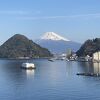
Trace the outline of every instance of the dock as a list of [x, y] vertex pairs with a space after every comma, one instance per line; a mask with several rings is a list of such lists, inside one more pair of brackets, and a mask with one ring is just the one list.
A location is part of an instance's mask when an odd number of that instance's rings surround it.
[[96, 77], [100, 77], [100, 74], [98, 73], [78, 73], [75, 75], [87, 76]]

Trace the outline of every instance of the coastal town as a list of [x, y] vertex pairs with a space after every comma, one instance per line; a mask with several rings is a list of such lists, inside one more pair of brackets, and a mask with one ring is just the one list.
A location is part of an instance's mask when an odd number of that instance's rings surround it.
[[[53, 55], [55, 56], [51, 58], [51, 60], [60, 60], [73, 61], [85, 62], [89, 62], [98, 63], [100, 62], [100, 51], [93, 53], [93, 55], [91, 56], [87, 55], [83, 57], [78, 57], [77, 54], [71, 51], [70, 51], [65, 54]], [[50, 59], [49, 59], [49, 60], [50, 60]]]

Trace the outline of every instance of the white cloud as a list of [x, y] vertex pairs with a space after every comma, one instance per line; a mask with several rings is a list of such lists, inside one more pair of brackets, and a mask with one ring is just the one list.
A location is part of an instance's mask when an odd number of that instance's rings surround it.
[[0, 15], [1, 14], [13, 15], [18, 14], [19, 15], [28, 14], [28, 12], [24, 11], [0, 11]]
[[[0, 10], [0, 15], [19, 15], [18, 19], [27, 20], [42, 20], [55, 19], [75, 19], [79, 18], [86, 19], [96, 18], [100, 18], [100, 13], [86, 14], [71, 15], [67, 15], [61, 16], [63, 15], [53, 16], [38, 16], [41, 15], [42, 12], [39, 10], [30, 11], [16, 10], [2, 10], [1, 12]], [[21, 17], [20, 15], [25, 15]]]
[[88, 18], [86, 19], [91, 18], [100, 18], [100, 13], [97, 13], [93, 14], [82, 14], [76, 15], [62, 16], [48, 16], [36, 17], [32, 16], [34, 17], [21, 17], [18, 19], [29, 20], [39, 20], [52, 19], [65, 19], [78, 18]]
[[28, 15], [34, 16], [32, 15], [37, 15], [41, 14], [41, 11], [39, 10], [28, 11], [20, 10], [0, 10], [0, 15], [25, 15], [30, 16]]

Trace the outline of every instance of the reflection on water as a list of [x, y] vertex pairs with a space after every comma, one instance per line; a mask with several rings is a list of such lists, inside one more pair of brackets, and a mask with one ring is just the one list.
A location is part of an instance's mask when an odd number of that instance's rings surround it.
[[70, 62], [66, 62], [66, 69], [67, 67], [66, 71], [68, 77], [69, 76], [72, 74], [72, 63]]
[[100, 63], [96, 63], [88, 62], [79, 62], [78, 65], [78, 70], [81, 72], [92, 73], [96, 74], [99, 73], [100, 75]]
[[31, 70], [24, 70], [26, 73], [27, 77], [34, 77], [35, 71], [35, 69]]

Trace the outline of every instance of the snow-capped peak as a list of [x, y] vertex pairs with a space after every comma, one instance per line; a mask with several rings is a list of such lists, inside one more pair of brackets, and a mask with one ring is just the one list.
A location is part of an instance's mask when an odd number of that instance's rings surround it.
[[53, 32], [46, 32], [42, 38], [41, 36], [41, 39], [48, 40], [56, 40], [54, 41], [58, 40], [71, 41], [67, 39]]

